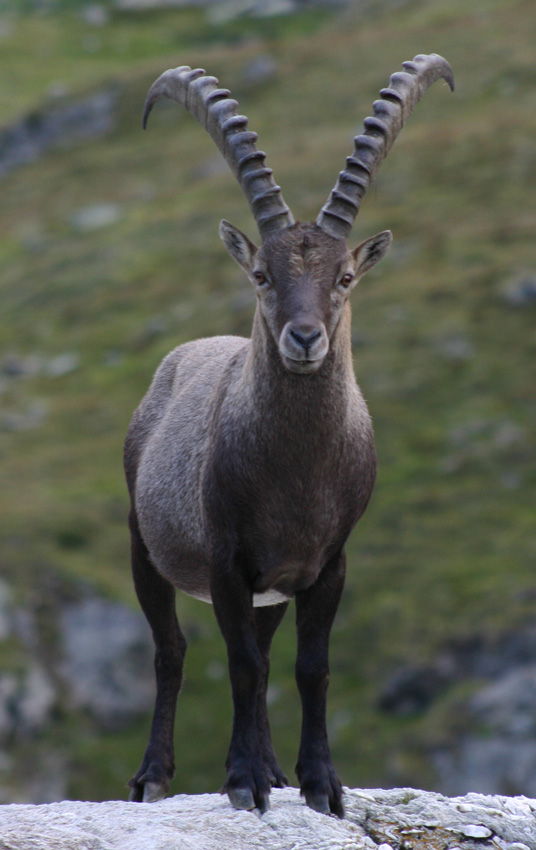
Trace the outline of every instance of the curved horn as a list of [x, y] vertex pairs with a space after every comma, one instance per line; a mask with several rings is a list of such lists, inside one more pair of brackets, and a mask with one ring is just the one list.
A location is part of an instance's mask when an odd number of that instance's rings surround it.
[[265, 154], [256, 148], [257, 134], [247, 130], [247, 117], [237, 114], [237, 102], [231, 98], [228, 90], [220, 88], [217, 78], [205, 75], [205, 71], [201, 69], [192, 70], [188, 65], [165, 71], [150, 88], [144, 107], [143, 126], [146, 127], [148, 117], [156, 101], [164, 96], [184, 105], [205, 128], [223, 155], [239, 183], [248, 201], [262, 237], [293, 224], [294, 220], [272, 176], [272, 170], [264, 165]]
[[380, 91], [381, 99], [373, 103], [373, 117], [366, 118], [364, 134], [356, 136], [354, 154], [346, 160], [346, 167], [340, 174], [336, 184], [316, 221], [322, 229], [337, 238], [347, 238], [350, 232], [364, 196], [380, 166], [412, 111], [429, 87], [442, 77], [454, 91], [454, 77], [449, 63], [442, 57], [436, 54], [419, 54], [411, 61], [403, 62], [404, 71], [393, 74], [390, 78], [388, 87]]

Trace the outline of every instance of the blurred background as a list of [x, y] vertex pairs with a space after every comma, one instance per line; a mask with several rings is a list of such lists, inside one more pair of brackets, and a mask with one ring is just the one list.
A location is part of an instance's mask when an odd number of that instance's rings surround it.
[[[439, 52], [453, 64], [457, 89], [436, 83], [415, 111], [363, 204], [352, 242], [389, 227], [395, 237], [392, 252], [353, 293], [355, 370], [374, 419], [379, 459], [378, 481], [371, 504], [350, 540], [347, 588], [332, 635], [329, 725], [334, 760], [344, 784], [365, 787], [409, 785], [455, 794], [476, 791], [536, 795], [536, 535], [535, 531], [536, 179], [536, 21], [533, 0], [366, 0], [358, 2], [119, 0], [3, 0], [0, 4], [0, 802], [123, 799], [147, 742], [153, 695], [152, 646], [130, 579], [126, 492], [121, 465], [122, 441], [130, 418], [162, 357], [178, 343], [209, 334], [249, 334], [256, 298], [218, 239], [218, 222], [225, 217], [257, 239], [256, 229], [240, 189], [207, 134], [178, 105], [158, 104], [146, 133], [140, 127], [142, 103], [150, 83], [165, 69], [182, 64], [205, 67], [236, 95], [297, 218], [314, 219], [328, 195], [378, 92], [403, 62], [420, 52]], [[222, 783], [232, 715], [224, 646], [210, 607], [181, 595], [177, 610], [190, 645], [177, 718], [177, 774], [172, 793], [217, 791]], [[282, 766], [293, 781], [301, 717], [292, 671], [296, 648], [291, 609], [274, 642], [269, 700], [274, 741]]]

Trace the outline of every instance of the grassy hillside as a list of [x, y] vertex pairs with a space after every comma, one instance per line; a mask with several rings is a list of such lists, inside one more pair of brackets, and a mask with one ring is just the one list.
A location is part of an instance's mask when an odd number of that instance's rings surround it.
[[[51, 578], [68, 586], [86, 582], [106, 596], [136, 605], [129, 575], [125, 490], [121, 467], [122, 440], [128, 421], [162, 356], [175, 345], [205, 334], [249, 333], [255, 299], [217, 238], [217, 224], [223, 216], [256, 237], [244, 199], [202, 128], [178, 108], [158, 106], [144, 135], [140, 128], [140, 111], [149, 83], [168, 66], [187, 64], [208, 68], [236, 95], [297, 218], [316, 217], [379, 90], [402, 62], [420, 52], [441, 52], [455, 68], [456, 94], [440, 83], [431, 89], [395, 145], [359, 215], [354, 241], [390, 227], [395, 237], [393, 251], [353, 294], [356, 372], [374, 418], [380, 467], [375, 496], [349, 545], [349, 581], [333, 635], [330, 711], [334, 758], [346, 785], [409, 782], [433, 788], [435, 779], [413, 742], [440, 738], [452, 707], [447, 699], [425, 717], [394, 719], [379, 714], [375, 703], [384, 680], [401, 663], [429, 658], [453, 635], [496, 632], [534, 617], [535, 537], [536, 301], [519, 297], [520, 281], [536, 274], [536, 153], [535, 15], [531, 0], [478, 0], [470, 4], [441, 0], [400, 4], [367, 14], [354, 5], [336, 15], [318, 11], [266, 20], [243, 19], [216, 27], [198, 9], [130, 15], [110, 11], [100, 27], [88, 23], [77, 7], [45, 12], [7, 12], [1, 45], [0, 120], [5, 126], [34, 108], [62, 85], [73, 98], [116, 80], [121, 87], [116, 129], [107, 137], [51, 151], [40, 160], [10, 173], [0, 182], [1, 329], [0, 493], [2, 524], [2, 572], [24, 604], [49, 593]], [[222, 644], [209, 607], [181, 597], [178, 605], [191, 645], [179, 715], [177, 792], [215, 790], [221, 785], [230, 718], [228, 685], [216, 663], [226, 664]], [[94, 730], [89, 718], [60, 710], [46, 740], [13, 743], [15, 778], [37, 747], [69, 751], [71, 795], [97, 799], [119, 796], [141, 756], [148, 723], [135, 724], [121, 734]], [[298, 704], [292, 679], [295, 642], [291, 612], [274, 642], [272, 715], [275, 741], [284, 768], [292, 775], [297, 746]], [[251, 64], [260, 54], [273, 60], [275, 70], [265, 82], [251, 82]], [[25, 664], [24, 652], [15, 643], [4, 646], [7, 665]]]

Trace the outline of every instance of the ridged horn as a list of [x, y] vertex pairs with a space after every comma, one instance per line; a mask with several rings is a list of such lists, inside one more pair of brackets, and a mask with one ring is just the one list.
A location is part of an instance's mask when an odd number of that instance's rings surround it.
[[356, 136], [354, 154], [346, 159], [346, 168], [340, 173], [336, 184], [315, 223], [336, 238], [348, 238], [364, 196], [379, 168], [409, 116], [428, 88], [439, 79], [445, 79], [451, 90], [454, 91], [454, 77], [449, 63], [442, 57], [436, 54], [418, 54], [412, 61], [403, 62], [404, 71], [395, 73], [390, 77], [389, 86], [380, 91], [381, 100], [374, 101], [373, 116], [364, 120], [364, 134]]
[[220, 88], [218, 78], [207, 76], [202, 68], [193, 70], [187, 65], [165, 71], [150, 88], [144, 105], [143, 126], [146, 127], [148, 117], [156, 101], [162, 97], [169, 98], [183, 105], [205, 128], [223, 155], [245, 194], [262, 237], [293, 224], [294, 219], [272, 176], [272, 169], [265, 167], [265, 154], [256, 147], [257, 134], [247, 129], [247, 118], [237, 113], [238, 102], [231, 98], [228, 90]]

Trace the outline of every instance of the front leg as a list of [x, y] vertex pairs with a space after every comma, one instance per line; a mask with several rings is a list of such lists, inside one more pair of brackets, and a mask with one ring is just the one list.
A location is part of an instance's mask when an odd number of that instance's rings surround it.
[[228, 659], [234, 709], [232, 737], [226, 762], [227, 778], [222, 790], [226, 791], [234, 808], [251, 810], [256, 807], [262, 812], [269, 809], [269, 795], [273, 780], [272, 773], [263, 755], [265, 743], [259, 729], [259, 702], [263, 694], [265, 663], [257, 643], [256, 628], [252, 592], [248, 587], [239, 565], [220, 562], [214, 565], [211, 580], [211, 593], [217, 619], [227, 646]]
[[311, 808], [326, 814], [333, 813], [340, 817], [344, 816], [341, 784], [333, 766], [329, 749], [326, 724], [326, 700], [329, 677], [328, 652], [330, 632], [343, 589], [345, 573], [345, 555], [341, 552], [326, 565], [315, 584], [306, 590], [296, 594], [298, 645], [296, 668], [296, 677], [302, 704], [302, 730], [298, 762], [296, 768], [302, 794]]
[[257, 724], [261, 741], [261, 746], [265, 763], [270, 773], [271, 787], [284, 787], [288, 785], [288, 779], [280, 768], [272, 745], [266, 700], [270, 664], [269, 657], [270, 649], [273, 636], [283, 617], [289, 604], [285, 602], [272, 606], [255, 608], [256, 635], [257, 643], [264, 665], [262, 681], [258, 699], [257, 712]]

